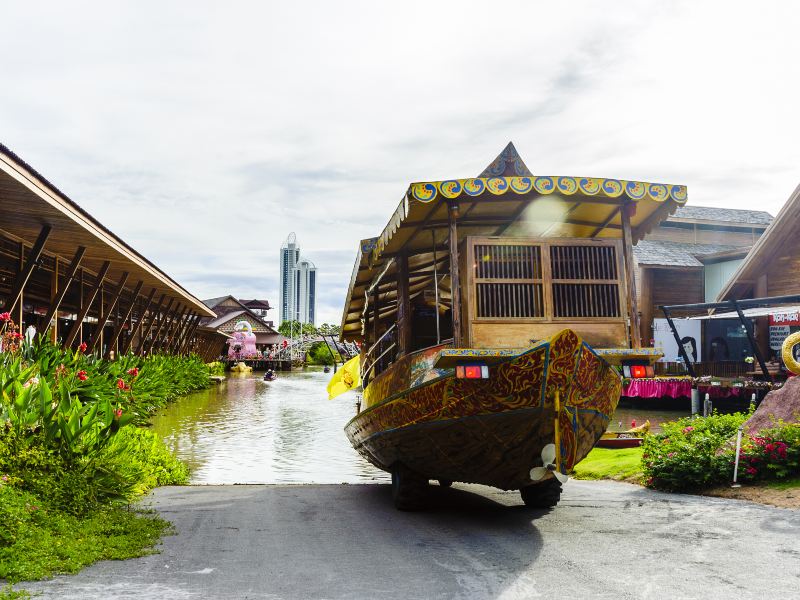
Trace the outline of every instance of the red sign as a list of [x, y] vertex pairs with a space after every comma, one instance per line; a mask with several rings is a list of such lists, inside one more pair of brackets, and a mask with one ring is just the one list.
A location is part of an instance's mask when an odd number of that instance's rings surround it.
[[776, 313], [769, 315], [769, 324], [772, 326], [800, 326], [800, 311], [794, 311], [792, 312]]

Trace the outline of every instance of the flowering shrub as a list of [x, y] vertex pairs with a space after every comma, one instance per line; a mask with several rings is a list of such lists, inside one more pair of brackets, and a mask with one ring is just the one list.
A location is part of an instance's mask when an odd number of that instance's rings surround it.
[[763, 479], [784, 478], [800, 472], [800, 424], [789, 424], [779, 423], [777, 427], [759, 432], [757, 436], [746, 438], [740, 451], [739, 474], [739, 479], [743, 481]]
[[[738, 427], [746, 421], [749, 415], [742, 413], [724, 415], [716, 414], [706, 418], [685, 418], [669, 423], [662, 423], [662, 433], [645, 437], [643, 444], [642, 466], [646, 486], [668, 491], [684, 491], [704, 488], [732, 481], [735, 458], [735, 439]], [[800, 425], [789, 425], [778, 422], [775, 429], [764, 431], [754, 437], [744, 436], [740, 453], [739, 480], [748, 481], [765, 478], [783, 478], [800, 472]]]

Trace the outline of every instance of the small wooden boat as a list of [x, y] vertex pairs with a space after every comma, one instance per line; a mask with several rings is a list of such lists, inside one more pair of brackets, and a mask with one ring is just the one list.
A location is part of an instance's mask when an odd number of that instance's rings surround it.
[[600, 440], [596, 443], [596, 447], [612, 449], [617, 449], [639, 447], [642, 443], [644, 437], [624, 432], [604, 433]]
[[363, 397], [345, 431], [354, 448], [371, 463], [392, 474], [392, 491], [396, 507], [409, 510], [424, 504], [424, 490], [430, 479], [446, 486], [455, 481], [485, 484], [504, 489], [519, 489], [526, 506], [549, 507], [557, 504], [566, 474], [594, 447], [607, 427], [621, 394], [621, 366], [649, 364], [662, 355], [653, 348], [641, 348], [633, 273], [632, 243], [686, 201], [685, 187], [591, 178], [534, 177], [510, 144], [478, 178], [412, 184], [381, 235], [361, 242], [347, 297], [342, 324], [342, 340], [361, 342], [360, 366]]
[[651, 425], [649, 419], [646, 422], [639, 426], [627, 430], [623, 432], [605, 432], [597, 442], [596, 447], [615, 449], [638, 447], [640, 446], [645, 436], [649, 431]]

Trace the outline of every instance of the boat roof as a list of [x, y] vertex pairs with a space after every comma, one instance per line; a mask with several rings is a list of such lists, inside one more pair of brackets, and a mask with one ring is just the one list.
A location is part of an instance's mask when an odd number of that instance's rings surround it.
[[[396, 296], [396, 285], [390, 276], [394, 271], [393, 258], [403, 249], [409, 254], [410, 289], [412, 297], [430, 283], [434, 261], [440, 268], [447, 262], [448, 204], [455, 201], [459, 207], [458, 230], [459, 240], [469, 236], [505, 236], [621, 239], [622, 235], [621, 208], [627, 200], [636, 205], [631, 221], [634, 244], [687, 201], [687, 188], [680, 185], [591, 177], [532, 175], [511, 142], [496, 159], [476, 178], [456, 179], [411, 183], [380, 235], [361, 241], [346, 300], [342, 323], [342, 338], [353, 339], [361, 336], [361, 318], [365, 305], [365, 295], [378, 275], [386, 271], [378, 291], [388, 312], [392, 311], [391, 303]], [[439, 248], [435, 261], [432, 249]]]

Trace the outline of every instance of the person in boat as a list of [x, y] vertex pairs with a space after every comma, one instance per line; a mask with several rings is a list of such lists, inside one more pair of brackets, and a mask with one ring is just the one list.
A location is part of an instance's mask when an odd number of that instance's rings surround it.
[[264, 376], [264, 380], [269, 381], [276, 379], [276, 375], [272, 369], [267, 369]]

